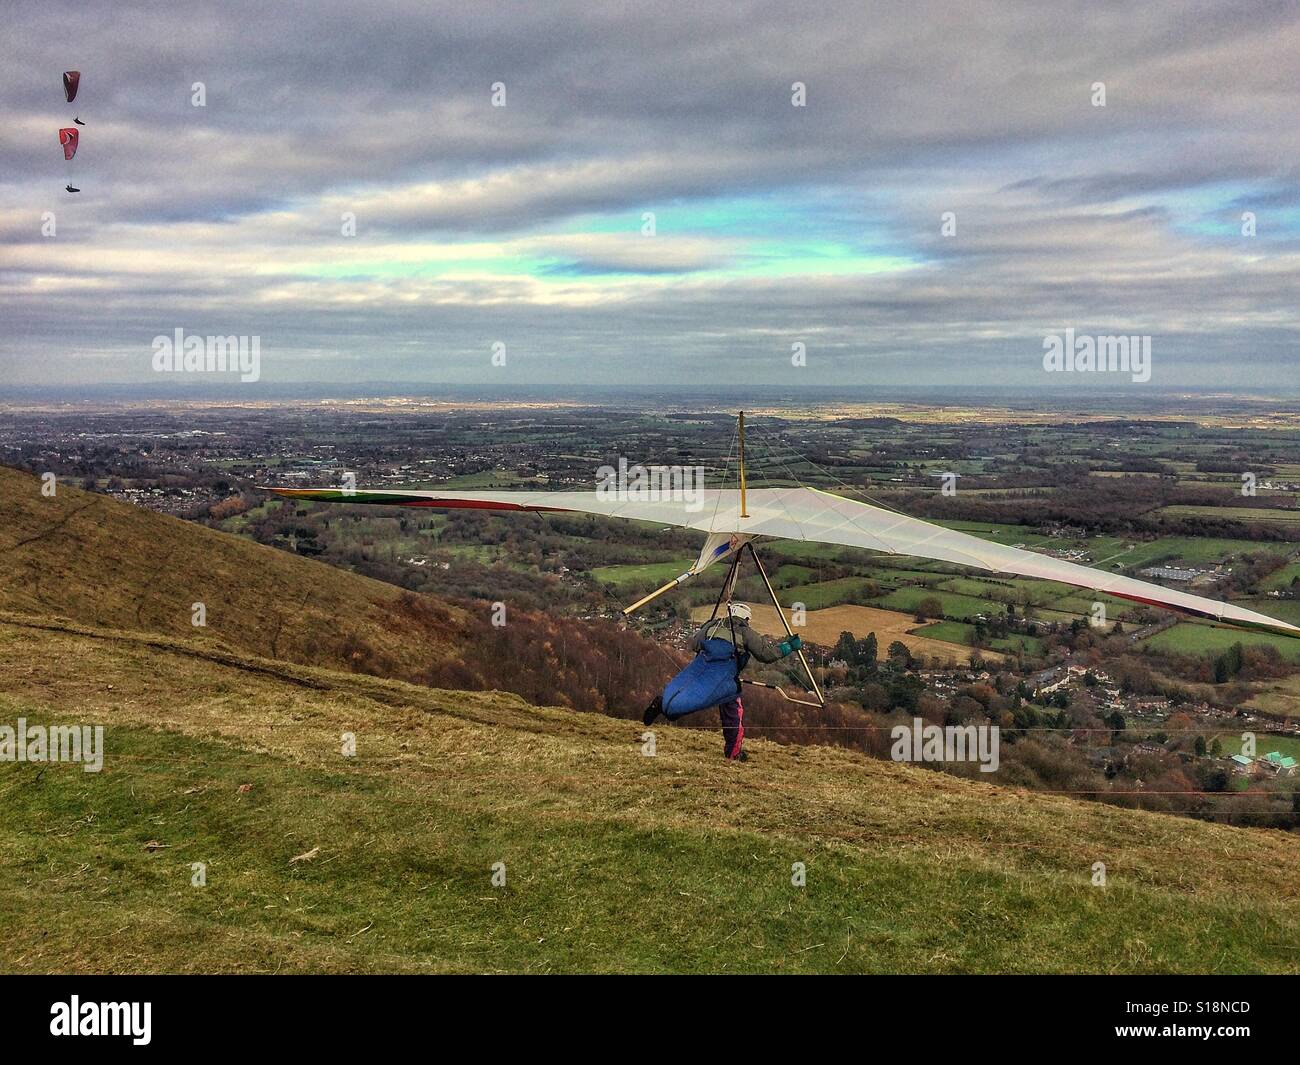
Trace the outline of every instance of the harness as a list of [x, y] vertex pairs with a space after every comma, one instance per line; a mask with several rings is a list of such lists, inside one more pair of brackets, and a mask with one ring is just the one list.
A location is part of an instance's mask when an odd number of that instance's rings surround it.
[[[705, 628], [706, 632], [717, 619], [718, 612], [725, 600], [727, 607], [726, 619], [729, 626], [735, 675], [735, 683], [737, 695], [742, 691], [741, 673], [749, 661], [749, 652], [742, 650], [736, 634], [736, 620], [730, 609], [731, 601], [736, 581], [741, 553], [737, 552]], [[702, 644], [715, 637], [709, 636]]]

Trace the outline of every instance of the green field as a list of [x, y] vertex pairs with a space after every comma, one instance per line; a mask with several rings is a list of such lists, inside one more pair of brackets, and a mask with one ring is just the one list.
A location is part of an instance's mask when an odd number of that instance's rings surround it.
[[866, 557], [862, 550], [808, 541], [782, 540], [771, 543], [765, 549], [765, 554], [798, 560], [815, 559], [830, 560], [839, 558], [852, 559], [861, 564]]
[[620, 589], [645, 585], [662, 585], [673, 579], [690, 568], [693, 560], [685, 559], [678, 561], [596, 567], [590, 573], [596, 580]]
[[887, 608], [907, 612], [914, 612], [923, 600], [934, 598], [941, 602], [945, 617], [958, 619], [983, 613], [988, 614], [999, 608], [995, 605], [983, 600], [958, 594], [945, 593], [937, 590], [917, 587], [900, 588], [877, 600], [877, 605]]
[[[973, 646], [972, 641], [975, 626], [967, 623], [952, 621], [943, 621], [926, 625], [913, 630], [913, 634], [967, 646]], [[987, 646], [993, 650], [1008, 653], [1025, 653], [1035, 655], [1041, 654], [1043, 650], [1042, 641], [1036, 638], [1017, 634], [1008, 637], [992, 639]]]
[[884, 586], [893, 587], [900, 585], [918, 585], [933, 587], [943, 583], [950, 578], [948, 574], [914, 569], [880, 568], [871, 568], [866, 574]]
[[1185, 517], [1192, 516], [1221, 518], [1250, 523], [1263, 523], [1287, 526], [1300, 526], [1300, 509], [1258, 508], [1250, 507], [1174, 505], [1161, 508], [1154, 513], [1164, 516], [1175, 517]]
[[783, 564], [769, 574], [774, 585], [778, 587], [790, 587], [815, 582], [817, 578], [817, 570], [810, 567], [796, 564]]
[[1037, 638], [1020, 634], [1016, 634], [1005, 637], [992, 639], [989, 644], [993, 650], [1008, 653], [1022, 653], [1035, 656], [1043, 654], [1043, 645], [1041, 640]]
[[1281, 635], [1222, 628], [1194, 622], [1181, 622], [1142, 641], [1142, 646], [1178, 654], [1196, 655], [1222, 652], [1239, 642], [1246, 646], [1273, 645], [1287, 660], [1300, 662], [1300, 640]]
[[1293, 581], [1300, 579], [1300, 560], [1286, 565], [1262, 581], [1258, 586], [1261, 590], [1279, 590], [1289, 588]]
[[1027, 547], [1038, 547], [1060, 543], [1055, 538], [1037, 533], [1033, 529], [1023, 526], [967, 521], [937, 521], [939, 525], [997, 543], [1005, 545], [1023, 544]]
[[1260, 553], [1289, 554], [1295, 550], [1295, 543], [1278, 543], [1216, 538], [1163, 537], [1151, 542], [1138, 544], [1123, 559], [1126, 568], [1145, 567], [1167, 561], [1185, 561], [1191, 563], [1205, 563], [1218, 561], [1233, 555]]
[[863, 578], [851, 577], [809, 584], [787, 590], [786, 597], [792, 602], [802, 602], [806, 608], [811, 610], [849, 603], [862, 605], [868, 602], [865, 594], [867, 581]]
[[939, 621], [924, 625], [913, 630], [913, 634], [960, 645], [971, 646], [971, 638], [974, 631], [974, 626], [963, 622], [953, 621]]
[[[1256, 757], [1261, 757], [1276, 750], [1283, 755], [1300, 759], [1300, 738], [1289, 736], [1256, 732]], [[1206, 736], [1207, 745], [1214, 739], [1218, 737], [1226, 754], [1240, 753], [1242, 742], [1242, 731], [1229, 731]], [[1300, 777], [1296, 783], [1300, 786]]]
[[422, 544], [417, 546], [417, 551], [422, 547], [425, 551], [432, 550], [458, 558], [469, 559], [479, 563], [488, 564], [502, 559], [504, 552], [498, 547], [494, 545], [454, 544]]
[[994, 580], [969, 577], [951, 578], [937, 586], [943, 591], [988, 601], [993, 604], [1003, 606], [1009, 602], [1019, 606], [1027, 599], [1030, 605], [1048, 605], [1059, 598], [1070, 594], [1075, 590], [1059, 583], [1032, 579], [1000, 578]]

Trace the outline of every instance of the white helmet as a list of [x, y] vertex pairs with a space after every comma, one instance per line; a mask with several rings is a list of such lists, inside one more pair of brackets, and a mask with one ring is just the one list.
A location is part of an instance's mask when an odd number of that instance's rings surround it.
[[752, 617], [752, 610], [747, 604], [736, 602], [728, 604], [727, 610], [730, 616], [742, 622], [749, 622]]

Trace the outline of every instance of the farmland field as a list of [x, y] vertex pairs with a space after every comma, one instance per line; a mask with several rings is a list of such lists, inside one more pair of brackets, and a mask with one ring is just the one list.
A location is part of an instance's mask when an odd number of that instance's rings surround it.
[[1300, 673], [1283, 679], [1269, 682], [1249, 700], [1244, 704], [1244, 708], [1273, 717], [1284, 718], [1300, 718]]
[[1289, 563], [1261, 582], [1257, 587], [1266, 590], [1271, 590], [1289, 588], [1293, 581], [1300, 579], [1300, 561]]
[[[1295, 550], [1294, 543], [1278, 543], [1208, 537], [1175, 537], [1171, 536], [1136, 545], [1131, 553], [1126, 554], [1123, 561], [1126, 567], [1149, 566], [1166, 561], [1179, 560], [1191, 563], [1204, 563], [1218, 561], [1230, 555], [1261, 553], [1288, 554]], [[1206, 508], [1222, 517], [1221, 508]]]
[[829, 581], [810, 583], [788, 590], [792, 600], [802, 602], [808, 609], [813, 610], [825, 607], [866, 600], [867, 578], [847, 577]]
[[[952, 621], [943, 621], [930, 624], [913, 630], [915, 635], [969, 646], [976, 627], [967, 623]], [[990, 641], [990, 647], [995, 650], [1010, 653], [1023, 652], [1036, 655], [1042, 653], [1042, 642], [1034, 637], [1016, 634], [1005, 638], [997, 638]]]
[[1142, 646], [1179, 654], [1195, 655], [1225, 651], [1235, 644], [1273, 646], [1288, 660], [1300, 662], [1300, 640], [1281, 635], [1245, 631], [1190, 622], [1181, 622], [1142, 641]]
[[1190, 516], [1222, 518], [1245, 522], [1275, 524], [1289, 526], [1300, 526], [1300, 509], [1260, 508], [1245, 507], [1174, 505], [1161, 508], [1157, 513], [1164, 516], [1177, 517], [1186, 517]]
[[[862, 639], [872, 632], [876, 634], [881, 658], [892, 641], [899, 640], [914, 653], [957, 662], [966, 662], [970, 659], [971, 648], [911, 633], [917, 627], [914, 618], [908, 614], [866, 606], [844, 605], [808, 611], [805, 625], [797, 630], [801, 636], [811, 642], [830, 647], [834, 646], [842, 632], [847, 631]], [[784, 631], [773, 607], [754, 603], [752, 624], [760, 632], [773, 637], [784, 637]], [[700, 607], [692, 612], [693, 620], [700, 622], [708, 619], [712, 608]], [[1003, 656], [990, 652], [980, 652], [985, 659], [998, 660]]]
[[649, 584], [662, 584], [671, 580], [685, 571], [691, 564], [691, 560], [684, 559], [679, 561], [597, 567], [591, 570], [591, 575], [598, 581], [619, 588]]
[[963, 618], [989, 612], [996, 608], [987, 601], [969, 596], [942, 592], [937, 590], [915, 587], [902, 587], [890, 593], [879, 600], [879, 604], [887, 609], [915, 612], [919, 604], [926, 599], [935, 598], [941, 602], [944, 615], [950, 618]]

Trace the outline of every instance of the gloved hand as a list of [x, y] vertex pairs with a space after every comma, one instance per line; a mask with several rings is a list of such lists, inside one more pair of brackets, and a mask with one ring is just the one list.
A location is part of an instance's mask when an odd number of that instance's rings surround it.
[[796, 634], [787, 638], [786, 640], [779, 644], [779, 649], [783, 656], [787, 656], [795, 651], [799, 650], [802, 645], [800, 637]]

